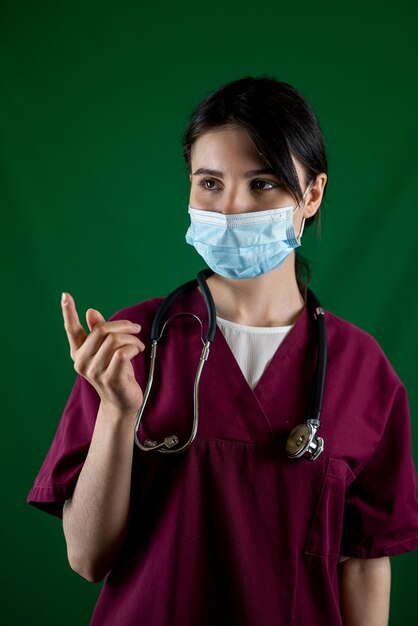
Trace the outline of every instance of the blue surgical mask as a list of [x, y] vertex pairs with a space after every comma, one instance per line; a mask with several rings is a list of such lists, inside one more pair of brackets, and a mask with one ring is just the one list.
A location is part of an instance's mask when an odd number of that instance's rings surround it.
[[188, 206], [191, 222], [186, 234], [186, 242], [193, 245], [211, 269], [222, 276], [234, 279], [255, 278], [280, 266], [293, 249], [301, 245], [301, 239], [305, 221], [304, 217], [297, 237], [293, 225], [293, 215], [298, 208], [291, 205], [281, 208], [237, 214], [222, 214], [215, 211], [200, 210]]

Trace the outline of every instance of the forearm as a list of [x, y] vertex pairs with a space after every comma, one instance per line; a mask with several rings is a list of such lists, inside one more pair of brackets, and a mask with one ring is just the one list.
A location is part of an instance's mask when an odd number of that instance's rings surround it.
[[390, 557], [385, 557], [370, 559], [360, 559], [352, 557], [338, 566], [339, 577], [340, 597], [344, 626], [388, 626], [389, 612], [391, 578]]
[[66, 504], [63, 516], [63, 528], [67, 546], [68, 559], [72, 569], [88, 580], [95, 582], [102, 579], [109, 569], [124, 540], [128, 526], [134, 435], [135, 416], [118, 416], [110, 409], [101, 404], [98, 413], [89, 451], [80, 474], [72, 497]]

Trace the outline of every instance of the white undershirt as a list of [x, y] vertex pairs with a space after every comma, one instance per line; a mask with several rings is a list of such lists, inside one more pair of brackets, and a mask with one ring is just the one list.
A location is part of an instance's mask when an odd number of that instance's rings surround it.
[[245, 378], [252, 389], [256, 386], [262, 375], [281, 343], [294, 325], [271, 327], [262, 327], [250, 326], [230, 321], [217, 316], [217, 324], [224, 336], [240, 367]]

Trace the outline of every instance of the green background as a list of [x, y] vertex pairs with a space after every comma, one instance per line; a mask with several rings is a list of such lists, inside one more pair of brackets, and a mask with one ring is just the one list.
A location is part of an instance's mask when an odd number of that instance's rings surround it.
[[[120, 1], [116, 2], [0, 2], [1, 253], [3, 257], [2, 300], [3, 509], [2, 516], [2, 622], [9, 624], [88, 624], [102, 584], [90, 584], [69, 568], [61, 522], [27, 505], [25, 499], [48, 449], [75, 378], [62, 319], [59, 294], [68, 290], [75, 299], [82, 323], [88, 307], [98, 308], [106, 317], [135, 302], [163, 295], [204, 267], [195, 250], [185, 242], [189, 185], [182, 156], [181, 135], [192, 107], [221, 84], [248, 75], [272, 75], [293, 85], [312, 103], [324, 133], [330, 166], [320, 242], [312, 229], [305, 230], [303, 252], [309, 256], [313, 273], [311, 285], [325, 307], [375, 336], [409, 391], [415, 462], [418, 458], [417, 312], [417, 212], [416, 208], [418, 107], [417, 62], [417, 4], [404, 0], [393, 2], [273, 2], [147, 3]], [[416, 584], [418, 553], [392, 557], [391, 625], [417, 623]]]

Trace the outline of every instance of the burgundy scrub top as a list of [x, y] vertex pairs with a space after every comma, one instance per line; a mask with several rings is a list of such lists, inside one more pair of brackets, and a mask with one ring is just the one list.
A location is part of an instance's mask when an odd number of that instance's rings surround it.
[[[199, 425], [196, 439], [187, 451], [174, 455], [142, 451], [134, 444], [131, 490], [130, 523], [125, 543], [106, 576], [90, 626], [214, 626], [305, 626], [342, 625], [338, 581], [339, 555], [368, 558], [405, 553], [418, 548], [418, 480], [411, 449], [411, 424], [406, 389], [373, 336], [325, 309], [328, 339], [328, 359], [320, 435], [325, 439], [325, 451], [314, 461], [287, 458], [285, 450], [287, 436], [296, 425], [304, 422], [316, 365], [316, 321], [306, 306], [274, 355], [254, 390], [249, 386], [219, 327], [202, 373], [199, 392]], [[202, 347], [199, 322], [192, 318], [179, 317], [169, 323], [158, 347], [154, 384], [139, 431], [141, 441], [177, 434], [182, 444], [189, 437], [193, 419], [193, 382]], [[71, 497], [90, 445], [100, 400], [96, 390], [78, 374], [51, 445], [26, 502], [62, 519], [63, 502]], [[138, 382], [144, 391], [148, 377], [151, 322], [162, 298], [154, 298], [117, 311], [109, 320], [126, 319], [142, 324], [140, 336], [147, 349], [132, 360]], [[170, 313], [189, 310], [200, 317], [206, 331], [208, 314], [200, 291], [196, 287], [173, 303]]]

